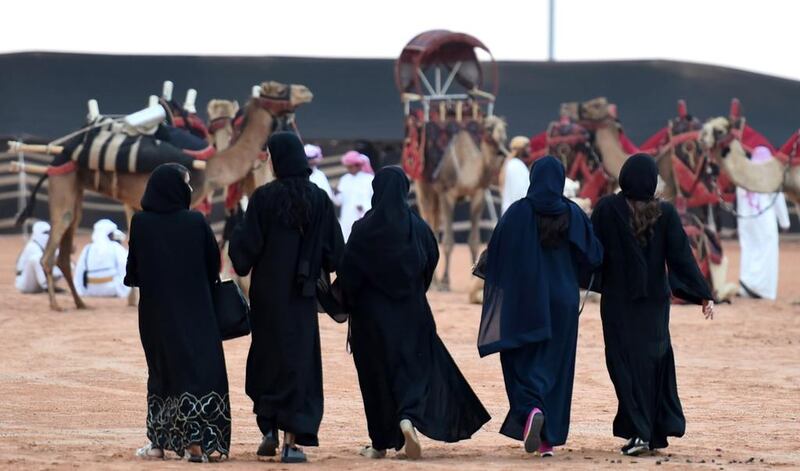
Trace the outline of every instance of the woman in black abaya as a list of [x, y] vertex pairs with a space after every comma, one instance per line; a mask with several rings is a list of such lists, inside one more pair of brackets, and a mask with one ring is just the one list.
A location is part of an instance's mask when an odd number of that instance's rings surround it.
[[219, 273], [220, 256], [213, 233], [202, 215], [189, 210], [191, 194], [188, 169], [176, 164], [165, 164], [158, 167], [151, 175], [141, 202], [143, 210], [132, 217], [125, 285], [140, 287], [139, 318], [140, 335], [148, 366], [147, 436], [151, 443], [136, 452], [142, 458], [163, 458], [165, 450], [175, 451], [182, 456], [187, 450], [191, 461], [206, 461], [210, 455], [223, 457], [229, 454], [231, 422], [226, 368], [221, 340], [212, 303], [211, 288]]
[[595, 208], [592, 217], [595, 230], [605, 249], [605, 256], [602, 268], [601, 309], [607, 367], [619, 401], [617, 414], [612, 425], [614, 435], [628, 440], [621, 450], [623, 454], [636, 455], [646, 450], [668, 447], [667, 436], [681, 437], [685, 430], [685, 420], [677, 391], [674, 359], [669, 330], [670, 293], [689, 302], [703, 305], [706, 318], [713, 318], [712, 294], [696, 263], [678, 214], [673, 206], [654, 197], [657, 183], [658, 172], [654, 159], [647, 154], [637, 154], [628, 159], [622, 168], [620, 176], [621, 193], [603, 198]]
[[602, 247], [595, 237], [589, 219], [578, 206], [563, 196], [565, 173], [563, 164], [551, 155], [537, 161], [533, 167], [527, 196], [512, 205], [503, 216], [493, 234], [488, 247], [484, 300], [478, 342], [479, 354], [483, 356], [499, 352], [510, 408], [499, 433], [524, 442], [527, 453], [539, 452], [543, 456], [552, 456], [554, 447], [565, 443], [568, 435], [577, 339], [579, 308], [579, 280], [598, 267], [602, 259]]
[[362, 455], [374, 458], [382, 458], [390, 447], [399, 450], [405, 445], [408, 458], [417, 459], [422, 455], [415, 429], [435, 440], [453, 442], [468, 438], [491, 418], [462, 375], [436, 332], [436, 327], [426, 296], [439, 256], [437, 243], [429, 227], [411, 211], [406, 202], [409, 186], [408, 179], [399, 167], [388, 167], [378, 172], [373, 182], [372, 210], [354, 225], [337, 278], [351, 313], [351, 346], [363, 399], [372, 446], [364, 448]]
[[237, 273], [242, 277], [252, 271], [250, 292], [252, 340], [247, 362], [246, 392], [253, 402], [258, 425], [264, 436], [257, 452], [258, 456], [274, 456], [278, 447], [278, 429], [285, 431], [281, 461], [288, 463], [305, 462], [307, 456], [295, 445], [318, 446], [317, 435], [323, 412], [322, 370], [316, 292], [316, 284], [322, 270], [329, 273], [336, 269], [343, 250], [342, 234], [330, 199], [325, 192], [309, 181], [310, 171], [302, 143], [295, 134], [280, 131], [269, 138], [268, 145], [276, 180], [258, 189], [251, 198], [243, 222], [234, 230], [230, 241], [229, 254]]

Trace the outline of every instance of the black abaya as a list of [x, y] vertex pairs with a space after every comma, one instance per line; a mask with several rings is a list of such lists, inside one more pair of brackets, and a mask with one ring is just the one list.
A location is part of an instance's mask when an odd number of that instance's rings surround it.
[[613, 426], [614, 435], [627, 439], [636, 438], [649, 442], [651, 449], [667, 447], [667, 436], [683, 436], [685, 429], [685, 420], [677, 392], [674, 358], [669, 331], [670, 293], [695, 303], [714, 298], [697, 266], [678, 214], [672, 205], [660, 202], [662, 212], [645, 247], [639, 246], [630, 227], [628, 203], [623, 195], [612, 195], [599, 202], [592, 215], [595, 231], [606, 249], [602, 271], [602, 290], [601, 312], [606, 350], [606, 363], [619, 403]]
[[140, 335], [148, 366], [148, 398], [147, 435], [153, 447], [183, 453], [190, 445], [199, 444], [205, 453], [229, 454], [231, 421], [225, 360], [211, 297], [211, 286], [218, 276], [220, 259], [215, 237], [202, 215], [188, 210], [190, 193], [179, 165], [163, 165], [152, 174], [142, 203], [145, 210], [134, 215], [131, 224], [128, 261], [125, 284], [140, 287], [139, 318]]
[[351, 332], [350, 342], [361, 389], [372, 447], [378, 450], [403, 448], [404, 438], [399, 427], [400, 420], [409, 419], [420, 432], [437, 441], [454, 442], [471, 437], [490, 417], [470, 387], [437, 334], [434, 320], [426, 296], [439, 256], [437, 243], [429, 227], [409, 210], [406, 201], [408, 182], [403, 172], [395, 166], [379, 171], [374, 181], [373, 209], [354, 226], [337, 279], [343, 288], [350, 312]]
[[[250, 292], [252, 341], [247, 361], [246, 392], [253, 401], [259, 427], [264, 434], [276, 429], [295, 434], [297, 445], [318, 446], [317, 435], [323, 412], [322, 370], [317, 307], [314, 291], [306, 292], [308, 273], [334, 272], [343, 249], [342, 234], [331, 202], [326, 193], [308, 181], [308, 168], [302, 144], [281, 132], [270, 137], [269, 146], [278, 180], [260, 188], [251, 197], [244, 219], [231, 236], [229, 253], [236, 272], [244, 276], [252, 270]], [[283, 181], [289, 179], [299, 179], [291, 183], [302, 190], [310, 206], [309, 224], [301, 231], [288, 225], [282, 216], [287, 210], [290, 195]], [[292, 140], [287, 144], [275, 140]]]

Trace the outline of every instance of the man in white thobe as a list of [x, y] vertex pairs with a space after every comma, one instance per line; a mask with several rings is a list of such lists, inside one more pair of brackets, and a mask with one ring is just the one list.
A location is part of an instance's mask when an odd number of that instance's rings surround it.
[[309, 165], [312, 171], [309, 178], [311, 182], [321, 189], [326, 192], [331, 200], [335, 202], [335, 197], [332, 189], [327, 177], [323, 171], [318, 168], [323, 159], [322, 149], [318, 146], [310, 144], [306, 144], [304, 148]]
[[369, 164], [369, 158], [355, 151], [349, 151], [342, 157], [342, 163], [347, 169], [347, 173], [340, 178], [337, 188], [336, 203], [341, 207], [340, 222], [345, 242], [349, 237], [352, 225], [357, 221], [371, 208], [371, 200], [373, 192], [372, 185], [373, 175], [363, 170]]
[[[788, 211], [783, 193], [755, 193], [737, 187], [738, 236], [741, 249], [740, 270], [740, 295], [749, 297], [775, 300], [777, 296], [779, 257], [779, 241], [778, 226], [783, 229], [789, 229], [790, 223]], [[773, 158], [767, 147], [759, 146], [753, 150], [752, 163], [762, 163]]]
[[[33, 225], [30, 239], [25, 246], [17, 260], [15, 286], [20, 292], [28, 294], [45, 292], [47, 289], [47, 277], [40, 263], [43, 253], [48, 241], [51, 227], [47, 222], [39, 221]], [[58, 267], [53, 267], [53, 277], [56, 282], [63, 276]]]
[[501, 169], [499, 177], [499, 184], [501, 191], [501, 214], [506, 212], [509, 207], [515, 202], [523, 198], [527, 195], [529, 184], [529, 171], [527, 166], [522, 159], [528, 156], [529, 139], [523, 136], [515, 136], [510, 143], [510, 153], [507, 157]]
[[97, 297], [116, 297], [123, 298], [129, 295], [131, 288], [124, 285], [123, 281], [126, 273], [127, 251], [118, 240], [121, 234], [114, 223], [107, 219], [101, 219], [94, 224], [91, 242], [85, 246], [81, 252], [75, 268], [73, 280], [78, 294], [82, 296]]

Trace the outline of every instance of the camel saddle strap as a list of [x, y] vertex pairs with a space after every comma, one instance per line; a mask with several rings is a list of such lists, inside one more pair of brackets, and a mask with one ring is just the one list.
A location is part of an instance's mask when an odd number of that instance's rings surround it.
[[230, 123], [232, 123], [232, 118], [222, 116], [224, 117], [219, 117], [211, 120], [208, 126], [208, 132], [212, 134], [222, 129]]

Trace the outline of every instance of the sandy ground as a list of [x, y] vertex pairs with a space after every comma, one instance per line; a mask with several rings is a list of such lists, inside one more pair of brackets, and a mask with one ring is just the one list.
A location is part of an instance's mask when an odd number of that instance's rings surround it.
[[[508, 407], [497, 355], [479, 360], [475, 346], [480, 309], [465, 302], [469, 280], [467, 248], [456, 247], [453, 292], [430, 294], [441, 336], [493, 418], [472, 440], [450, 445], [423, 440], [425, 461], [409, 463], [400, 452], [378, 462], [359, 457], [356, 451], [369, 442], [353, 362], [345, 350], [346, 328], [323, 318], [322, 335], [326, 406], [320, 434], [321, 448], [307, 448], [311, 463], [304, 468], [347, 469], [509, 469], [525, 466], [571, 469], [613, 469], [668, 468], [729, 469], [800, 468], [800, 307], [791, 303], [800, 298], [800, 244], [783, 242], [780, 296], [779, 302], [737, 300], [733, 305], [719, 306], [716, 321], [704, 321], [697, 307], [680, 306], [673, 310], [672, 335], [676, 353], [680, 394], [688, 421], [687, 433], [662, 454], [628, 459], [617, 454], [621, 441], [610, 434], [616, 400], [605, 368], [598, 304], [589, 304], [582, 315], [569, 442], [547, 461], [526, 455], [518, 443], [497, 434]], [[175, 469], [195, 466], [182, 461], [142, 462], [133, 458], [134, 449], [145, 444], [146, 366], [138, 336], [136, 311], [120, 300], [88, 300], [93, 310], [50, 313], [46, 296], [17, 294], [13, 287], [13, 264], [23, 241], [17, 236], [0, 239], [0, 469]], [[278, 462], [257, 463], [255, 453], [260, 437], [243, 384], [248, 337], [224, 343], [230, 380], [233, 421], [232, 459], [214, 467], [230, 469], [288, 469]], [[739, 268], [736, 243], [725, 245], [732, 262], [731, 280]], [[58, 296], [64, 307], [73, 306], [66, 294]]]

